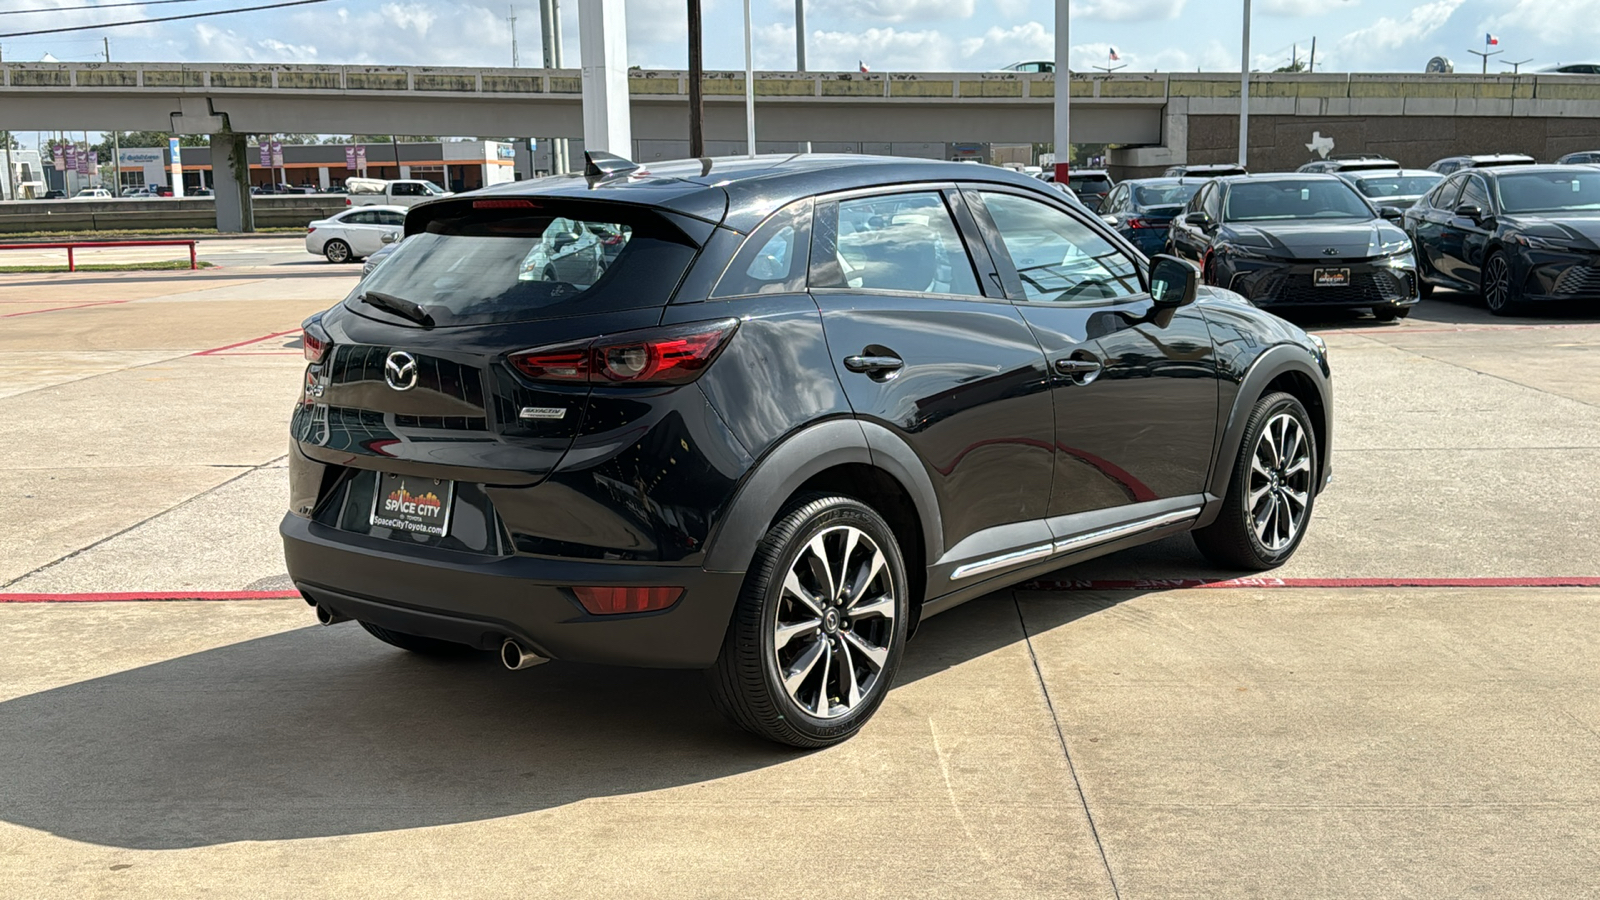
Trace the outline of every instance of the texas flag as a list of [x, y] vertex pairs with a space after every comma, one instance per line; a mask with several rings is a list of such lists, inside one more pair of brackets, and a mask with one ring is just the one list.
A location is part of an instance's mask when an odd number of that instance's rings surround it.
[[1110, 61], [1120, 61], [1120, 58], [1115, 47], [1109, 47], [1109, 57]]
[[1486, 34], [1486, 45], [1491, 46], [1498, 45], [1499, 39], [1495, 34]]
[[866, 73], [870, 73], [870, 68], [864, 61], [858, 60], [858, 64], [859, 72], [864, 74]]

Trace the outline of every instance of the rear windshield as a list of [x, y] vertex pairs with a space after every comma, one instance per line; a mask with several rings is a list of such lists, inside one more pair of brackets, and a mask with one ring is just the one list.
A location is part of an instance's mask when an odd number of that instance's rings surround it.
[[1426, 193], [1438, 183], [1443, 176], [1433, 173], [1426, 176], [1371, 176], [1354, 180], [1356, 186], [1364, 195], [1374, 198], [1403, 197], [1416, 197]]
[[695, 247], [670, 223], [648, 210], [616, 204], [535, 202], [530, 208], [477, 210], [466, 204], [436, 212], [422, 233], [409, 235], [352, 294], [349, 301], [364, 315], [371, 312], [358, 298], [369, 289], [419, 304], [440, 326], [507, 322], [665, 305], [694, 257]]
[[1502, 210], [1509, 214], [1600, 210], [1600, 170], [1579, 169], [1572, 172], [1543, 172], [1499, 175], [1498, 184]]
[[1069, 175], [1069, 185], [1074, 191], [1082, 193], [1086, 192], [1103, 193], [1108, 192], [1112, 186], [1109, 177], [1105, 175], [1089, 175], [1083, 176]]
[[1371, 219], [1374, 211], [1343, 181], [1330, 179], [1313, 181], [1245, 182], [1234, 184], [1229, 191], [1224, 219], [1228, 221], [1249, 221], [1318, 218], [1352, 218]]
[[1201, 185], [1197, 183], [1175, 183], [1164, 185], [1139, 186], [1134, 188], [1134, 197], [1136, 205], [1142, 208], [1148, 208], [1168, 206], [1180, 206], [1186, 203], [1198, 190]]

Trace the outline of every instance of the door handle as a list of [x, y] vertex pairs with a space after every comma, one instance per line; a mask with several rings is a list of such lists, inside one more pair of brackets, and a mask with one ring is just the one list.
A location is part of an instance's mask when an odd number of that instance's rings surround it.
[[880, 355], [851, 355], [842, 360], [844, 365], [850, 372], [871, 374], [883, 372], [896, 372], [904, 366], [903, 360], [896, 356]]
[[1054, 364], [1057, 371], [1063, 374], [1074, 375], [1091, 375], [1099, 372], [1102, 368], [1102, 364], [1098, 361], [1081, 359], [1062, 358], [1056, 360]]

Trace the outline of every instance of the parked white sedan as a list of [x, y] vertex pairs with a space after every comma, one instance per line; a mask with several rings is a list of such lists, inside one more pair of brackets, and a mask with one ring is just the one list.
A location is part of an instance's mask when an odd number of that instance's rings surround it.
[[329, 218], [311, 222], [306, 236], [306, 249], [310, 253], [324, 256], [329, 262], [340, 263], [354, 261], [375, 253], [384, 245], [383, 238], [384, 234], [394, 234], [397, 238], [402, 235], [406, 209], [398, 206], [364, 206], [347, 210]]

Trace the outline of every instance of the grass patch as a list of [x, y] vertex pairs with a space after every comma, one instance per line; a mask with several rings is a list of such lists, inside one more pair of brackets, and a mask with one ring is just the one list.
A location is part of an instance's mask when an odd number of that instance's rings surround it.
[[[88, 231], [50, 231], [46, 230], [9, 233], [0, 233], [0, 243], [21, 239], [46, 239], [66, 241], [87, 241], [150, 237], [208, 238], [220, 235], [215, 229], [175, 228], [152, 228], [148, 229], [119, 229]], [[306, 226], [290, 227], [257, 228], [251, 235], [303, 234]]]
[[[179, 270], [187, 270], [191, 267], [187, 260], [161, 261], [103, 264], [81, 264], [76, 266], [76, 272], [164, 271]], [[68, 273], [65, 263], [57, 265], [0, 266], [0, 274], [47, 273]], [[198, 261], [198, 268], [211, 268], [214, 264], [204, 261]]]

